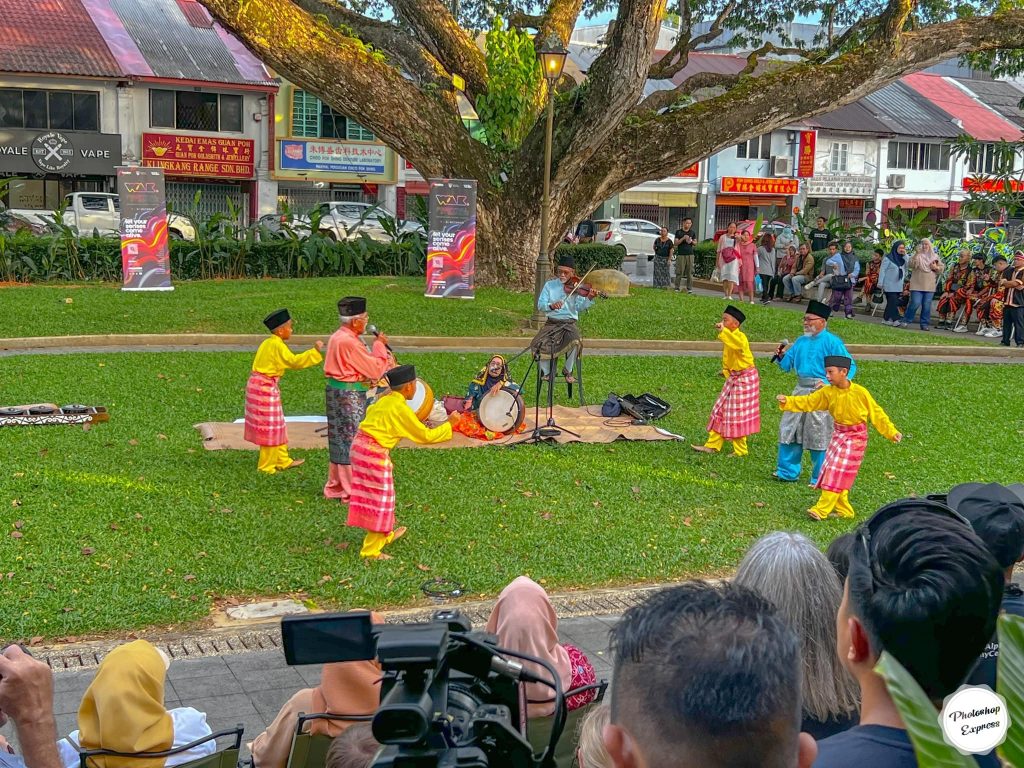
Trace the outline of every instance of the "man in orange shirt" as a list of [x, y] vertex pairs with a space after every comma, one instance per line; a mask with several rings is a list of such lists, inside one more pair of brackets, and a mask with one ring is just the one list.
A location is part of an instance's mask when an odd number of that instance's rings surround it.
[[360, 297], [346, 297], [337, 302], [341, 325], [329, 340], [325, 357], [326, 395], [326, 408], [330, 459], [328, 480], [324, 487], [324, 496], [348, 504], [351, 491], [351, 474], [350, 449], [359, 425], [365, 415], [368, 389], [377, 384], [385, 372], [395, 364], [383, 334], [377, 336], [370, 352], [360, 338], [367, 326], [366, 298]]

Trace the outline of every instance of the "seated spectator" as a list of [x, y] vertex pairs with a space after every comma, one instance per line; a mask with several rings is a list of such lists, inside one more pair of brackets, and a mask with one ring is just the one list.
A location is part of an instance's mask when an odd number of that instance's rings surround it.
[[804, 286], [812, 279], [814, 272], [814, 257], [807, 244], [801, 244], [798, 249], [798, 254], [788, 275], [782, 277], [788, 302], [802, 301]]
[[[966, 518], [1004, 572], [1005, 583], [1001, 603], [1002, 612], [1024, 617], [1024, 591], [1012, 581], [1014, 565], [1024, 559], [1024, 500], [1010, 489], [998, 484], [969, 483], [953, 487], [948, 496], [948, 504]], [[987, 685], [995, 691], [996, 686], [999, 645], [998, 635], [995, 635], [986, 646], [977, 665], [967, 680], [971, 685]]]
[[839, 536], [831, 542], [826, 552], [826, 556], [833, 567], [839, 579], [841, 593], [848, 574], [850, 554], [855, 542], [855, 534], [850, 532]]
[[[905, 667], [937, 707], [964, 682], [993, 633], [1003, 586], [1003, 573], [966, 521], [946, 506], [922, 499], [904, 499], [882, 508], [858, 530], [850, 558], [850, 569], [837, 620], [839, 657], [861, 685], [860, 725], [819, 742], [816, 768], [914, 768], [919, 765], [911, 741], [883, 679], [874, 670], [884, 649]], [[999, 766], [993, 758], [983, 756], [976, 759], [983, 766]]]
[[839, 269], [842, 261], [839, 257], [839, 242], [833, 241], [828, 244], [826, 257], [818, 274], [807, 286], [816, 288], [815, 300], [825, 303], [825, 292], [832, 289], [832, 277], [840, 275]]
[[18, 646], [10, 645], [0, 653], [0, 727], [9, 719], [13, 721], [22, 756], [0, 752], [0, 766], [7, 768], [54, 768], [60, 764], [56, 744], [56, 728], [53, 710], [53, 675], [48, 665], [35, 659]]
[[[487, 623], [486, 632], [497, 635], [499, 647], [531, 655], [549, 662], [559, 672], [562, 692], [596, 683], [596, 675], [592, 665], [583, 652], [574, 646], [559, 643], [557, 631], [557, 617], [544, 589], [526, 576], [521, 576], [512, 581], [501, 593]], [[554, 689], [540, 683], [527, 683], [525, 687], [530, 718], [551, 716], [555, 711]], [[569, 698], [565, 703], [570, 712], [596, 699], [597, 691], [589, 691]], [[547, 670], [529, 662], [524, 662], [524, 666], [537, 675], [546, 679], [551, 676]]]
[[613, 684], [610, 694], [610, 724], [604, 728], [604, 743], [615, 768], [709, 768], [726, 767], [791, 768], [809, 766], [815, 757], [814, 739], [799, 733], [801, 719], [799, 638], [765, 598], [737, 584], [693, 581], [657, 592], [640, 605], [630, 608], [612, 631], [614, 662]]
[[503, 387], [508, 386], [518, 390], [518, 385], [512, 383], [506, 360], [502, 355], [493, 355], [485, 367], [481, 369], [469, 385], [467, 396], [463, 404], [464, 410], [478, 410], [481, 402], [485, 396], [496, 393]]
[[[78, 713], [78, 729], [57, 744], [62, 764], [67, 768], [77, 768], [80, 764], [79, 750], [106, 749], [126, 753], [159, 752], [181, 747], [211, 734], [205, 714], [190, 707], [165, 710], [165, 682], [169, 661], [164, 653], [145, 640], [138, 640], [115, 648], [103, 659], [93, 680], [85, 692]], [[193, 748], [163, 759], [153, 760], [113, 757], [94, 758], [93, 763], [104, 768], [149, 768], [178, 765], [213, 754], [216, 750], [215, 740], [209, 740]]]
[[357, 723], [332, 740], [325, 762], [325, 768], [371, 768], [376, 756], [382, 745], [374, 738], [371, 725], [367, 723]]
[[603, 732], [610, 719], [610, 709], [607, 702], [603, 701], [588, 712], [580, 724], [576, 757], [577, 768], [615, 768], [603, 744]]
[[[329, 713], [339, 715], [370, 715], [376, 712], [380, 702], [380, 681], [382, 674], [379, 662], [372, 660], [334, 663], [324, 665], [319, 686], [298, 691], [282, 708], [267, 730], [257, 736], [251, 747], [254, 763], [259, 768], [284, 768], [287, 763], [299, 714]], [[344, 721], [320, 719], [305, 724], [310, 734], [337, 737], [358, 724], [352, 721]], [[373, 624], [383, 623], [383, 617], [371, 612]]]
[[859, 701], [857, 685], [836, 656], [836, 616], [842, 597], [842, 587], [829, 561], [809, 539], [798, 533], [774, 532], [755, 542], [743, 557], [733, 583], [750, 588], [771, 602], [801, 639], [803, 721], [800, 730], [818, 739], [841, 732], [856, 724]]

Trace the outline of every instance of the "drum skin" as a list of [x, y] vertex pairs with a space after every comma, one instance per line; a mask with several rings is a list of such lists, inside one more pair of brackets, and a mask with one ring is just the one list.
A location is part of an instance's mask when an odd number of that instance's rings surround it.
[[424, 422], [428, 419], [434, 406], [434, 396], [432, 388], [422, 378], [416, 378], [416, 390], [412, 399], [407, 401], [409, 406], [420, 420]]
[[477, 413], [479, 421], [484, 428], [493, 432], [508, 433], [513, 432], [518, 429], [525, 419], [525, 408], [521, 397], [518, 391], [506, 386], [493, 395], [485, 395], [482, 399]]

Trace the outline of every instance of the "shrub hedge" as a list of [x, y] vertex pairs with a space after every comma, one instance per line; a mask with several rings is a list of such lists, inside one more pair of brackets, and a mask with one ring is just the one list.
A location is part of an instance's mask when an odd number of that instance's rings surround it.
[[565, 255], [572, 256], [576, 264], [575, 268], [577, 273], [582, 275], [592, 267], [596, 269], [612, 269], [621, 270], [624, 252], [622, 248], [596, 243], [575, 244], [563, 243], [557, 246], [555, 250], [555, 258]]

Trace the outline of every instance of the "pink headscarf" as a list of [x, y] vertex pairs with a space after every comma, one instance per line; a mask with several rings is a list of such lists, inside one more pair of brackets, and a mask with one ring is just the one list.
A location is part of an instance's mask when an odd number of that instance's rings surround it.
[[[550, 663], [559, 674], [563, 693], [571, 688], [572, 668], [567, 651], [558, 641], [556, 615], [544, 589], [528, 577], [522, 576], [512, 581], [502, 592], [488, 620], [486, 632], [498, 635], [499, 646], [540, 658]], [[555, 710], [553, 689], [543, 684], [529, 683], [525, 687], [528, 704], [528, 718], [551, 716]], [[525, 661], [525, 667], [535, 674], [546, 679], [550, 674], [547, 670]]]

